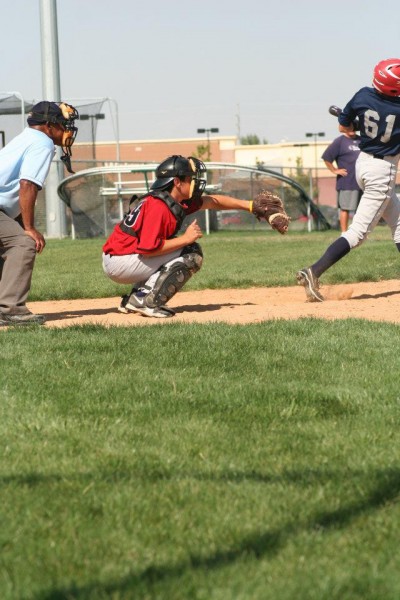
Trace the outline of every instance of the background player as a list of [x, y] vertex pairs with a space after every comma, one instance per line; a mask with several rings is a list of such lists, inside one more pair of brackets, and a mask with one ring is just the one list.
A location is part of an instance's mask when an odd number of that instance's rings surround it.
[[347, 104], [339, 116], [340, 132], [354, 131], [353, 122], [358, 116], [360, 125], [360, 153], [356, 163], [356, 176], [363, 193], [356, 213], [348, 230], [329, 246], [324, 255], [310, 267], [301, 269], [297, 274], [298, 284], [304, 286], [308, 301], [323, 301], [318, 279], [322, 274], [351, 250], [361, 244], [382, 217], [390, 227], [395, 244], [400, 252], [400, 203], [394, 190], [400, 151], [400, 58], [381, 60], [376, 66], [373, 73], [373, 87], [365, 87], [359, 90]]
[[76, 109], [68, 104], [43, 101], [34, 106], [28, 116], [28, 127], [5, 146], [0, 152], [0, 326], [36, 323], [43, 323], [45, 319], [43, 315], [32, 315], [25, 305], [29, 292], [36, 253], [41, 253], [45, 245], [44, 236], [34, 227], [34, 213], [36, 198], [46, 179], [55, 150], [55, 145], [63, 147], [62, 159], [70, 171], [71, 147], [77, 132], [74, 121], [78, 116]]
[[325, 164], [330, 171], [336, 175], [336, 180], [337, 200], [339, 212], [339, 222], [342, 233], [347, 230], [349, 222], [349, 214], [356, 211], [361, 195], [361, 190], [356, 180], [355, 166], [360, 150], [359, 146], [361, 138], [353, 131], [345, 132], [330, 144], [322, 155]]
[[[259, 218], [264, 218], [283, 234], [287, 229], [288, 218], [278, 197], [267, 192], [261, 194], [252, 202], [221, 195], [204, 195], [206, 166], [197, 158], [174, 155], [162, 162], [156, 169], [156, 178], [149, 193], [133, 202], [129, 214], [116, 226], [103, 247], [103, 269], [107, 276], [117, 283], [134, 285], [130, 294], [122, 297], [119, 312], [136, 312], [150, 317], [163, 318], [171, 317], [176, 313], [165, 305], [202, 266], [203, 254], [197, 240], [202, 237], [202, 232], [196, 220], [190, 223], [183, 235], [176, 237], [186, 216], [200, 210], [249, 210]], [[259, 206], [264, 200], [264, 195], [266, 206]], [[269, 199], [272, 205], [268, 209]]]

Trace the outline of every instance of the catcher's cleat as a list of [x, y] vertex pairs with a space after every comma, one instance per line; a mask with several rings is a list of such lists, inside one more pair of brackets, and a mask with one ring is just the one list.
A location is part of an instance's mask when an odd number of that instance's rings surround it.
[[145, 291], [141, 288], [139, 288], [133, 287], [130, 292], [129, 294], [126, 294], [121, 297], [121, 301], [119, 307], [118, 306], [118, 311], [124, 314], [128, 314], [130, 311], [126, 307], [126, 305], [129, 300], [130, 295], [135, 294], [139, 292], [143, 295], [144, 294], [141, 293]]
[[46, 319], [44, 315], [38, 315], [27, 312], [28, 313], [14, 314], [10, 314], [0, 313], [0, 326], [14, 326], [27, 325], [38, 324], [40, 325], [44, 323]]
[[138, 313], [146, 316], [158, 318], [169, 318], [175, 316], [175, 311], [167, 306], [149, 307], [146, 304], [146, 295], [141, 292], [134, 293], [122, 297], [120, 307], [118, 308], [119, 312], [128, 313]]
[[305, 289], [306, 294], [308, 302], [321, 302], [325, 300], [319, 291], [319, 282], [318, 278], [314, 275], [311, 268], [305, 268], [299, 271], [298, 270], [296, 277], [297, 277], [298, 285], [302, 285]]

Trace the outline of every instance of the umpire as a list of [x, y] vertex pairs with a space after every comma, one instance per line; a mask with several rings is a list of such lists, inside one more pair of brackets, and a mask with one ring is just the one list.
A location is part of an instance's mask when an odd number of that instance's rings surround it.
[[45, 316], [32, 314], [25, 305], [29, 292], [36, 253], [41, 253], [45, 246], [44, 236], [34, 227], [34, 212], [38, 191], [42, 189], [55, 153], [55, 145], [63, 148], [62, 159], [70, 171], [71, 148], [77, 132], [74, 121], [79, 115], [75, 108], [65, 103], [43, 101], [33, 106], [27, 120], [28, 126], [0, 151], [0, 326], [32, 324], [42, 324], [45, 320]]

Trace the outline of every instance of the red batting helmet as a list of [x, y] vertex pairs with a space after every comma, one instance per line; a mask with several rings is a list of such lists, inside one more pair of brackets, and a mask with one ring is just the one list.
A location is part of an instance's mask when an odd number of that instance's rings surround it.
[[373, 86], [380, 92], [389, 96], [400, 96], [400, 58], [391, 58], [380, 61], [374, 68], [373, 81]]

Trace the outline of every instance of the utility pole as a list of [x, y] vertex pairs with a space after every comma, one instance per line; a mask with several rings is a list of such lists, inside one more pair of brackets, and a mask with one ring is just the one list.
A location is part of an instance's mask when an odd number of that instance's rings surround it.
[[[40, 0], [40, 8], [41, 47], [42, 63], [42, 88], [44, 100], [61, 102], [58, 39], [57, 16], [56, 0]], [[66, 235], [66, 218], [65, 207], [58, 195], [57, 188], [63, 176], [63, 168], [60, 159], [60, 149], [57, 147], [55, 158], [51, 164], [45, 187], [46, 201], [46, 233], [48, 238], [60, 238]]]
[[241, 136], [241, 132], [240, 113], [240, 106], [241, 105], [237, 104], [236, 124], [237, 131], [237, 135], [238, 143], [240, 143]]

